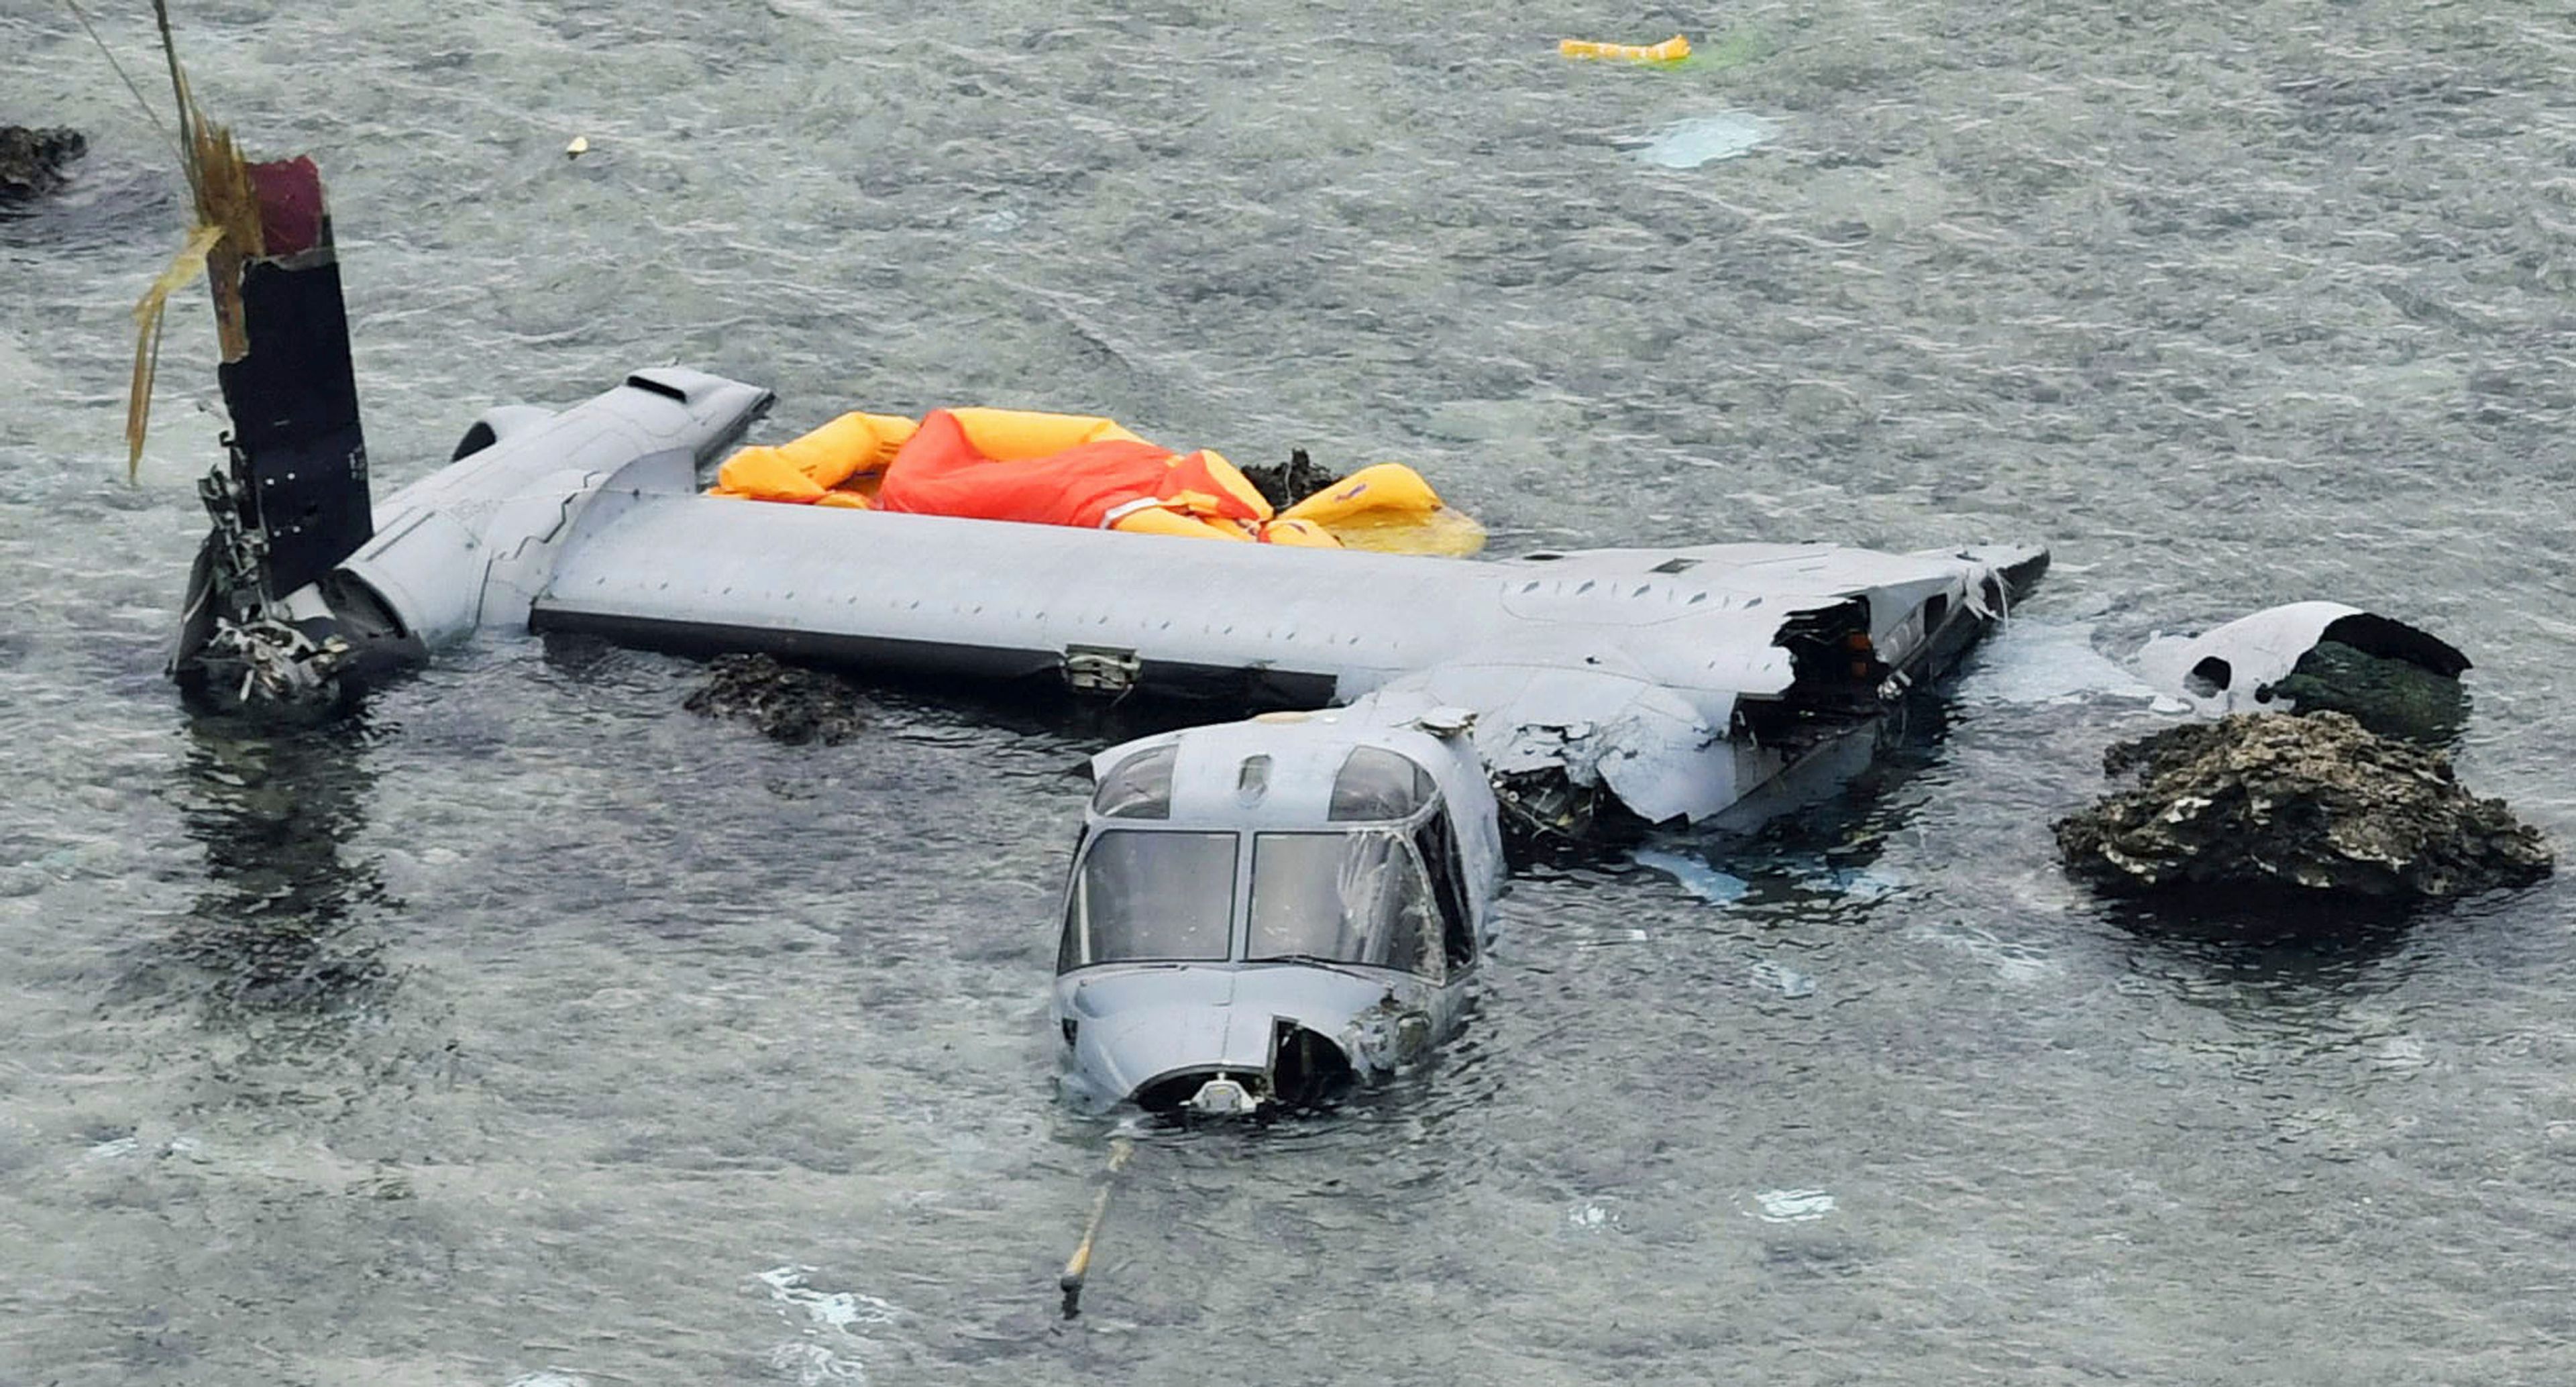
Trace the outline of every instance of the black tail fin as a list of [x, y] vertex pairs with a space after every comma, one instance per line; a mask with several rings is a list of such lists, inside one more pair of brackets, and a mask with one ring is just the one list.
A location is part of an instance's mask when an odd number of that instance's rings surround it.
[[219, 366], [220, 385], [234, 425], [228, 444], [233, 519], [263, 540], [257, 547], [261, 572], [252, 576], [265, 596], [278, 599], [323, 577], [373, 535], [366, 455], [339, 272], [318, 172], [308, 158], [249, 166], [259, 198], [266, 253], [243, 265], [240, 289], [248, 352]]
[[233, 336], [218, 376], [232, 423], [225, 462], [201, 480], [199, 490], [213, 524], [192, 576], [170, 672], [184, 690], [228, 703], [308, 710], [336, 706], [352, 693], [374, 650], [400, 637], [399, 628], [366, 593], [352, 593], [332, 572], [374, 534], [366, 455], [336, 254], [318, 172], [309, 158], [243, 166], [258, 207], [258, 254], [208, 256], [219, 321]]

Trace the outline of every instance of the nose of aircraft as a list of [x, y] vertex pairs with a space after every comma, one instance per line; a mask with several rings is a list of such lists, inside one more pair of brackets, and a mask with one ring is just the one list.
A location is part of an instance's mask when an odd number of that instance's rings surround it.
[[1358, 1012], [1376, 1001], [1380, 988], [1346, 975], [1304, 968], [1247, 969], [1159, 969], [1087, 980], [1070, 1000], [1074, 1025], [1068, 1090], [1105, 1107], [1130, 1100], [1149, 1110], [1193, 1109], [1213, 1114], [1245, 1113], [1272, 1100], [1295, 1106], [1321, 1100], [1353, 1076], [1351, 1059], [1334, 1039]]
[[[1175, 1108], [1190, 1104], [1210, 1081], [1227, 1075], [1245, 1099], [1256, 1099], [1265, 1092], [1271, 1050], [1266, 1016], [1245, 1016], [1226, 998], [1148, 1005], [1082, 1023], [1076, 1033], [1074, 1066], [1087, 1087], [1113, 1101], [1132, 1099], [1150, 1110]], [[1234, 1096], [1222, 1087], [1211, 1101], [1232, 1101]]]

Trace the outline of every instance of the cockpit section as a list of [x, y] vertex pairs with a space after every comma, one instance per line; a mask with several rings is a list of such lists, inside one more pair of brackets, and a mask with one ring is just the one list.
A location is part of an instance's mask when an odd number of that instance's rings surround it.
[[1113, 829], [1093, 838], [1074, 875], [1058, 966], [1059, 973], [1102, 963], [1222, 962], [1231, 954], [1237, 835], [1231, 833]]
[[1439, 978], [1446, 972], [1439, 944], [1441, 925], [1426, 872], [1413, 847], [1396, 830], [1373, 828], [1331, 833], [1261, 833], [1254, 835], [1246, 956], [1247, 962], [1304, 961], [1365, 965]]
[[1454, 1029], [1478, 955], [1484, 906], [1500, 873], [1498, 852], [1460, 834], [1456, 798], [1486, 792], [1480, 769], [1465, 738], [1340, 726], [1316, 718], [1198, 729], [1103, 757], [1065, 894], [1058, 958], [1057, 1012], [1076, 1086], [1112, 1101], [1230, 1113], [1317, 1102], [1358, 1076], [1392, 1072]]
[[[1170, 819], [1174, 748], [1166, 746], [1130, 756], [1102, 779], [1091, 805], [1098, 829], [1086, 832], [1069, 885], [1058, 972], [1119, 963], [1302, 963], [1387, 969], [1439, 981], [1475, 962], [1477, 936], [1455, 830], [1432, 773], [1396, 752], [1365, 746], [1349, 750], [1332, 786], [1323, 824], [1313, 828], [1230, 830], [1139, 822]], [[1238, 788], [1259, 793], [1274, 757], [1254, 754], [1238, 764]]]
[[[1107, 964], [1302, 963], [1387, 969], [1438, 981], [1475, 961], [1475, 938], [1444, 820], [1416, 827], [1374, 826], [1335, 831], [1230, 833], [1177, 830], [1110, 829], [1090, 839], [1074, 872], [1058, 959], [1059, 974]], [[1237, 863], [1248, 854], [1250, 873], [1239, 894]]]

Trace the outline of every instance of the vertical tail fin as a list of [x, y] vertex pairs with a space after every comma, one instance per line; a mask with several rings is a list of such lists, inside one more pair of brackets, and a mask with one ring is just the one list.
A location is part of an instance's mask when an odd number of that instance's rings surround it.
[[261, 538], [254, 581], [267, 597], [280, 598], [320, 579], [373, 535], [367, 463], [336, 255], [319, 172], [308, 157], [249, 166], [262, 224], [263, 253], [241, 262], [239, 291], [246, 350], [218, 367], [222, 392], [233, 423], [224, 486], [207, 488], [219, 529], [230, 519]]
[[367, 461], [336, 254], [321, 179], [310, 158], [232, 166], [255, 214], [249, 227], [227, 226], [221, 246], [206, 256], [225, 351], [217, 373], [233, 427], [225, 439], [227, 457], [198, 484], [212, 527], [193, 575], [170, 671], [186, 690], [240, 703], [307, 707], [336, 704], [354, 687], [347, 677], [395, 626], [364, 595], [339, 591], [332, 572], [374, 534]]

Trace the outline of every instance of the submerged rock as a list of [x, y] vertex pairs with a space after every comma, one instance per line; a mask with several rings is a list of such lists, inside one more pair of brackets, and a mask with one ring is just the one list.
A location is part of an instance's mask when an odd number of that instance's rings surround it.
[[794, 746], [816, 741], [834, 746], [857, 735], [866, 725], [864, 700], [855, 686], [839, 676], [782, 663], [766, 654], [720, 656], [709, 663], [707, 681], [684, 700], [684, 708], [702, 715], [741, 718], [749, 721], [765, 736]]
[[0, 126], [0, 202], [26, 199], [51, 192], [64, 182], [64, 168], [86, 152], [86, 139], [80, 132], [66, 128], [38, 129], [15, 126]]
[[2181, 725], [2106, 752], [2106, 774], [2140, 771], [2143, 783], [2055, 824], [2055, 835], [2070, 874], [2118, 894], [2268, 891], [2308, 897], [2337, 896], [2402, 901], [2449, 898], [2540, 880], [2553, 869], [2552, 851], [2538, 831], [2519, 822], [2502, 800], [2476, 798], [2459, 784], [2447, 756], [2369, 731], [2347, 714], [2322, 712], [2309, 716], [2233, 715], [2217, 722]]
[[2288, 698], [2299, 714], [2333, 711], [2348, 714], [2373, 733], [2439, 747], [2456, 742], [2468, 717], [2468, 694], [2457, 678], [2405, 658], [2373, 654], [2337, 640], [2324, 640], [2300, 658], [2292, 673], [2258, 691], [2258, 701]]

